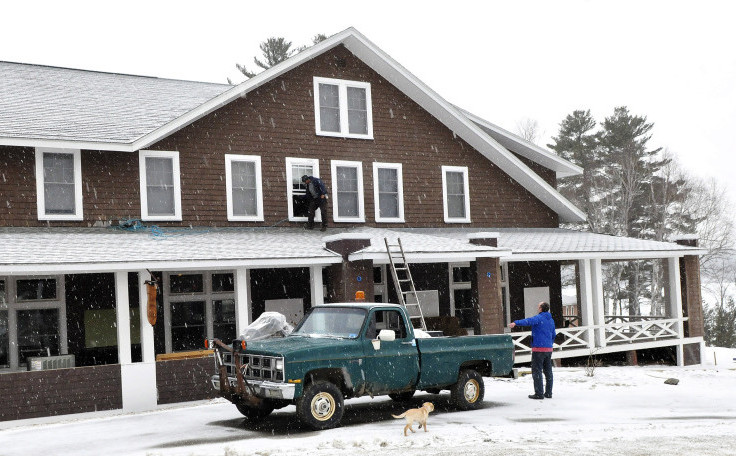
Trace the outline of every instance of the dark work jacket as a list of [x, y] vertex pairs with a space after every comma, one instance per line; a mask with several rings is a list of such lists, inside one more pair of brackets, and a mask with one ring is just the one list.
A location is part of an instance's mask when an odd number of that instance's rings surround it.
[[[322, 195], [327, 195], [327, 191], [325, 186], [323, 182], [318, 177], [309, 176], [310, 183], [305, 185], [307, 185], [306, 194], [304, 195], [304, 199], [320, 199]], [[311, 194], [309, 186], [313, 186], [313, 188], [317, 194], [316, 197]]]

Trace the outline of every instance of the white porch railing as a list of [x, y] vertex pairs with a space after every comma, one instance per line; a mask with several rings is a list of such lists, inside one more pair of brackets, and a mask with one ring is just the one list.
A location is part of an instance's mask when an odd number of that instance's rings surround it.
[[656, 340], [666, 338], [678, 338], [678, 323], [682, 320], [678, 319], [646, 319], [646, 320], [610, 323], [603, 326], [605, 331], [605, 338], [606, 344], [614, 344]]
[[[557, 339], [562, 341], [553, 345], [554, 350], [563, 350], [567, 349], [588, 347], [589, 343], [585, 340], [589, 337], [589, 332], [595, 328], [591, 326], [584, 327], [574, 327], [562, 328], [557, 330]], [[531, 353], [531, 332], [529, 331], [511, 333], [512, 338], [517, 354]]]
[[[590, 348], [595, 348], [591, 341], [597, 340], [594, 336], [596, 330], [603, 330], [605, 345], [611, 345], [628, 344], [638, 342], [647, 342], [665, 339], [675, 339], [683, 337], [680, 333], [681, 323], [688, 320], [687, 316], [681, 319], [669, 319], [635, 316], [631, 317], [621, 316], [609, 319], [612, 323], [603, 325], [573, 326], [557, 329], [557, 335], [556, 342], [553, 347], [555, 351], [562, 351], [571, 349]], [[531, 353], [531, 331], [512, 332], [511, 334], [517, 355], [521, 355]]]

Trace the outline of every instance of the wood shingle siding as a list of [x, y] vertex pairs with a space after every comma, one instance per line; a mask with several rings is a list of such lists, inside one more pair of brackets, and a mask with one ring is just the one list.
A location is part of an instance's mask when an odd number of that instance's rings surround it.
[[[441, 166], [467, 166], [469, 170], [471, 223], [461, 226], [528, 227], [558, 227], [558, 215], [378, 74], [364, 64], [343, 47], [339, 47], [301, 65], [241, 98], [202, 118], [149, 148], [155, 150], [177, 150], [180, 156], [183, 222], [151, 222], [159, 225], [206, 226], [270, 226], [287, 218], [285, 157], [319, 158], [320, 176], [331, 189], [330, 160], [362, 161], [366, 224], [375, 227], [372, 161], [402, 163], [406, 224], [377, 224], [381, 226], [433, 227], [444, 226]], [[50, 226], [89, 226], [98, 221], [140, 217], [140, 197], [137, 154], [83, 150], [82, 167], [84, 220], [80, 222], [51, 222]], [[314, 120], [313, 76], [370, 82], [372, 92], [374, 140], [336, 138], [316, 135]], [[46, 222], [37, 220], [33, 149], [2, 147], [0, 153], [6, 179], [0, 179], [0, 194], [7, 195], [10, 205], [2, 208], [1, 226], [46, 226]], [[224, 154], [260, 155], [262, 159], [264, 222], [227, 222]], [[554, 173], [535, 164], [533, 169], [549, 183], [554, 184]]]

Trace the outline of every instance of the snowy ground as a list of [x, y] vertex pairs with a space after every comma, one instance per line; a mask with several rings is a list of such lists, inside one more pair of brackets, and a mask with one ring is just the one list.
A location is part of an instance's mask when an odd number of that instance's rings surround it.
[[[559, 455], [582, 454], [619, 455], [733, 455], [736, 428], [736, 350], [717, 349], [716, 357], [709, 348], [704, 365], [685, 367], [609, 367], [596, 369], [592, 378], [582, 368], [559, 368], [555, 370], [554, 399], [537, 401], [526, 398], [532, 391], [531, 376], [526, 375], [517, 380], [487, 379], [483, 409], [466, 412], [454, 411], [448, 406], [448, 393], [438, 395], [418, 394], [410, 404], [397, 404], [386, 398], [348, 400], [342, 427], [320, 432], [307, 431], [295, 421], [293, 406], [277, 411], [257, 427], [246, 421], [230, 403], [219, 400], [174, 407], [153, 412], [112, 416], [108, 413], [0, 423], [0, 455], [161, 455], [252, 456], [285, 455], [379, 455]], [[420, 431], [405, 438], [402, 433], [404, 420], [394, 420], [389, 416], [425, 401], [433, 401], [437, 410], [429, 416], [428, 432]], [[679, 378], [678, 386], [663, 384], [666, 378]]]

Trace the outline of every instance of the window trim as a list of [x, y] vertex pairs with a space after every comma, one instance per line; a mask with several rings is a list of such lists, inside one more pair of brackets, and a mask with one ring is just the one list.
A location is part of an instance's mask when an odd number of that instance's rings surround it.
[[[263, 193], [262, 182], [261, 157], [256, 155], [225, 154], [225, 156], [227, 215], [229, 221], [264, 221], [263, 208]], [[255, 215], [234, 215], [234, 209], [232, 183], [232, 166], [233, 162], [251, 162], [255, 164], [256, 196], [257, 209]]]
[[[40, 147], [35, 149], [35, 164], [37, 199], [37, 212], [38, 220], [44, 220], [53, 221], [57, 220], [70, 221], [79, 221], [83, 220], [83, 202], [82, 189], [81, 166], [81, 150], [77, 149], [64, 149], [44, 148]], [[43, 170], [43, 157], [44, 153], [65, 154], [73, 155], [74, 167], [74, 186], [75, 212], [72, 214], [46, 214], [45, 199], [45, 182]]]
[[[404, 206], [403, 183], [403, 164], [398, 163], [373, 162], [373, 169], [374, 200], [375, 220], [378, 223], [405, 223]], [[378, 172], [379, 169], [396, 169], [397, 173], [398, 187], [398, 217], [380, 217], [379, 183]]]
[[[365, 222], [364, 193], [362, 162], [357, 161], [331, 160], [332, 194], [333, 202], [332, 206], [333, 216], [333, 222], [338, 223]], [[354, 217], [339, 216], [337, 178], [337, 167], [344, 167], [355, 168], [357, 171], [358, 199], [358, 216]]]
[[[287, 199], [288, 220], [295, 222], [306, 222], [309, 217], [298, 217], [294, 216], [292, 203], [293, 199], [292, 174], [292, 168], [294, 164], [304, 164], [312, 166], [313, 170], [312, 176], [319, 178], [319, 159], [302, 158], [294, 157], [285, 157], [286, 175]], [[315, 216], [315, 222], [321, 222], [321, 211], [316, 211]]]
[[[313, 77], [313, 94], [315, 110], [315, 128], [316, 134], [322, 136], [339, 137], [359, 139], [373, 139], [371, 84], [366, 82], [354, 81], [339, 79], [319, 77]], [[319, 84], [338, 85], [338, 100], [340, 115], [340, 132], [321, 131], [319, 95]], [[348, 87], [365, 89], [366, 97], [366, 106], [367, 110], [366, 117], [366, 134], [349, 133], [348, 115], [347, 92]]]
[[[181, 195], [180, 172], [179, 151], [139, 150], [139, 172], [140, 188], [141, 210], [141, 220], [146, 221], [182, 221]], [[174, 191], [174, 214], [170, 215], [149, 215], [148, 210], [146, 172], [146, 158], [168, 158], [172, 159], [172, 168]]]
[[[447, 223], [471, 223], [470, 210], [469, 181], [468, 174], [468, 167], [460, 166], [442, 166], [442, 180], [443, 200], [444, 222]], [[464, 217], [449, 217], [448, 212], [448, 201], [446, 172], [460, 172], [463, 174], [464, 194], [464, 199], [466, 212]]]

